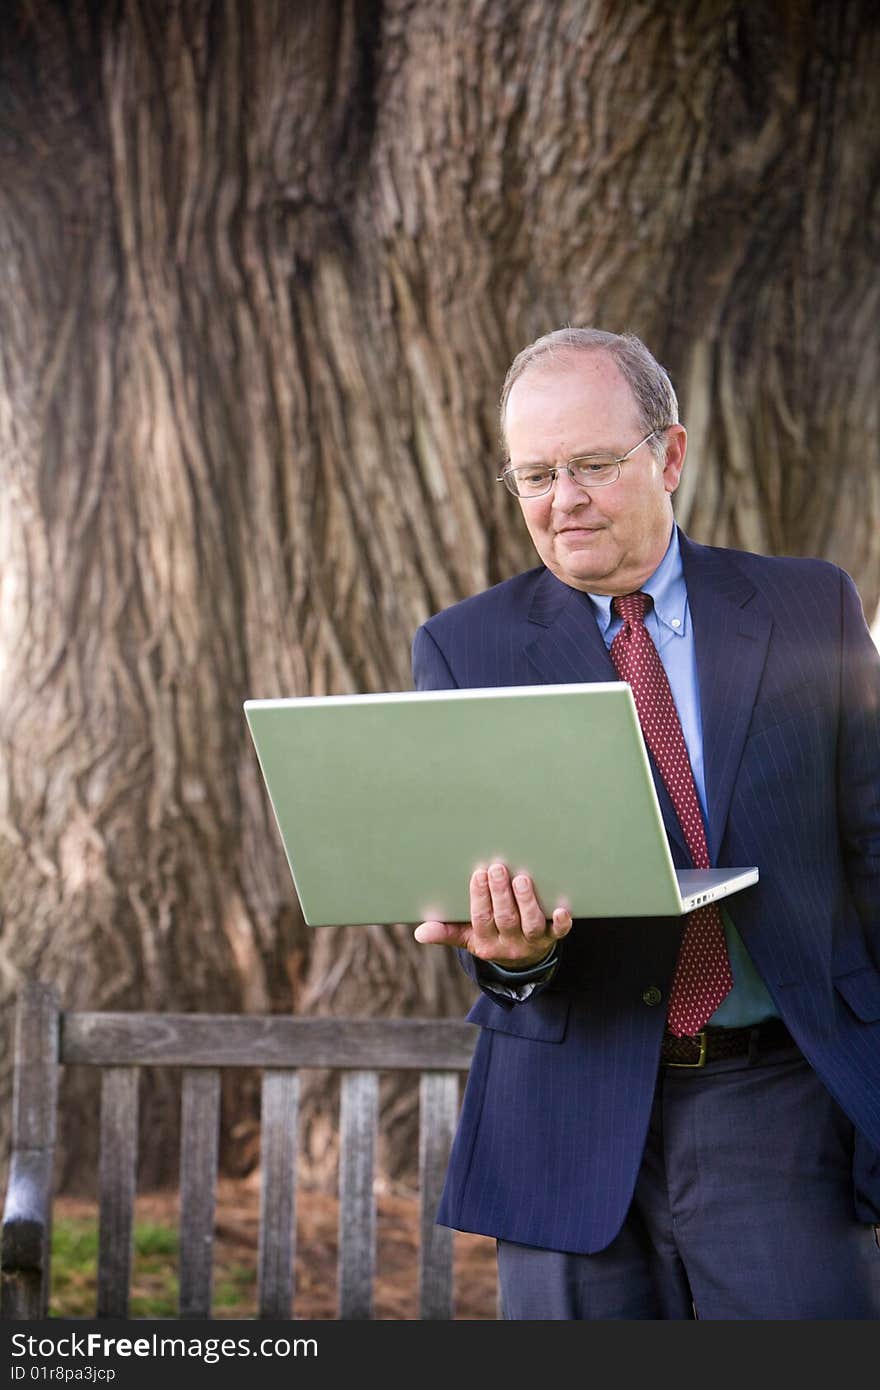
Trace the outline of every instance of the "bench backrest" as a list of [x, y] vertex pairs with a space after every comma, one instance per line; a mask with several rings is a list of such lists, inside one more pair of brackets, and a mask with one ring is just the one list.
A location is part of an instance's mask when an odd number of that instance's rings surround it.
[[87, 1065], [101, 1068], [97, 1317], [127, 1317], [131, 1277], [138, 1135], [138, 1069], [143, 1066], [174, 1066], [182, 1071], [180, 1195], [179, 1315], [185, 1319], [211, 1316], [221, 1068], [247, 1067], [261, 1070], [261, 1194], [257, 1261], [259, 1317], [285, 1319], [293, 1315], [299, 1070], [307, 1067], [340, 1071], [338, 1318], [372, 1317], [376, 1238], [374, 1170], [379, 1112], [379, 1071], [403, 1069], [420, 1073], [419, 1144], [420, 1243], [419, 1258], [419, 1317], [436, 1319], [453, 1317], [453, 1233], [433, 1222], [458, 1111], [459, 1076], [468, 1068], [477, 1030], [458, 1020], [305, 1018], [285, 1016], [61, 1012], [53, 987], [33, 982], [22, 989], [17, 1010], [12, 1149], [2, 1236], [3, 1317], [45, 1317], [49, 1290], [49, 1244], [59, 1065]]

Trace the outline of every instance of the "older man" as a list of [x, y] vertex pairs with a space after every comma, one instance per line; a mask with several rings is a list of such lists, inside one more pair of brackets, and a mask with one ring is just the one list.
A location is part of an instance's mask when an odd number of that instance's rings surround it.
[[[418, 689], [627, 679], [633, 689], [676, 867], [759, 865], [760, 884], [685, 919], [587, 919], [576, 921], [502, 864], [485, 865], [471, 878], [469, 923], [422, 922], [416, 940], [455, 948], [482, 991], [468, 1018], [481, 1026], [438, 1219], [445, 1225], [495, 1236], [506, 1318], [871, 1319], [880, 1311], [880, 1034], [880, 664], [853, 584], [844, 572], [823, 561], [774, 558], [695, 545], [675, 526], [672, 505], [688, 443], [669, 376], [638, 339], [589, 329], [562, 329], [524, 348], [507, 373], [500, 410], [508, 460], [500, 476], [517, 499], [542, 565], [434, 616], [415, 635], [412, 664]], [[554, 822], [551, 787], [533, 816]], [[555, 827], [578, 854], [577, 825]], [[526, 743], [509, 751], [512, 759], [532, 756]]]

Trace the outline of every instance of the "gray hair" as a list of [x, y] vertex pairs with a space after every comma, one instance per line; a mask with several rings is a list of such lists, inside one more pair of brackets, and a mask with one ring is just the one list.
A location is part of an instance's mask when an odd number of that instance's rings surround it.
[[[549, 365], [556, 361], [563, 362], [576, 352], [599, 351], [607, 353], [615, 363], [632, 390], [644, 429], [659, 431], [679, 421], [677, 397], [668, 374], [637, 336], [630, 334], [617, 334], [590, 327], [575, 328], [569, 326], [544, 334], [520, 351], [511, 364], [504, 381], [500, 399], [500, 429], [502, 445], [506, 448], [505, 418], [508, 399], [514, 383], [531, 367]], [[665, 451], [662, 441], [652, 441], [651, 445], [660, 456]]]

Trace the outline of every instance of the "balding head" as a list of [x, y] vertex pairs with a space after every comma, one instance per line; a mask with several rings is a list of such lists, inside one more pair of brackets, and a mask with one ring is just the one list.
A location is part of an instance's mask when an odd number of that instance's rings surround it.
[[[645, 433], [677, 423], [679, 418], [677, 397], [668, 374], [639, 338], [630, 334], [616, 334], [590, 327], [565, 327], [543, 335], [519, 352], [507, 372], [500, 397], [500, 428], [502, 445], [507, 451], [507, 404], [513, 385], [527, 373], [556, 370], [581, 353], [604, 353], [610, 357], [629, 386], [635, 401], [639, 422]], [[655, 451], [663, 448], [662, 441], [651, 443]]]

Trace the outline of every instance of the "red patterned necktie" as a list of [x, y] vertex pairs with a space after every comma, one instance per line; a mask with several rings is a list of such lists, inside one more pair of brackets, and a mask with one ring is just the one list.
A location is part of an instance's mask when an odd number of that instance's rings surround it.
[[[705, 831], [681, 724], [663, 664], [643, 619], [652, 601], [648, 595], [638, 592], [612, 599], [615, 611], [623, 618], [623, 627], [611, 643], [610, 654], [620, 678], [630, 684], [644, 738], [672, 801], [695, 867], [699, 869], [710, 867]], [[667, 1015], [668, 1029], [677, 1036], [699, 1033], [733, 985], [719, 905], [711, 904], [689, 913], [673, 978]]]

